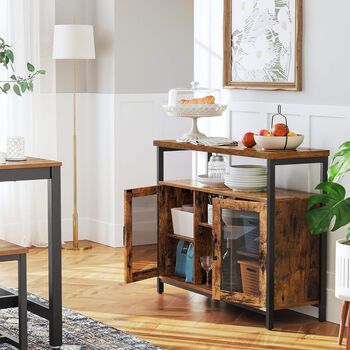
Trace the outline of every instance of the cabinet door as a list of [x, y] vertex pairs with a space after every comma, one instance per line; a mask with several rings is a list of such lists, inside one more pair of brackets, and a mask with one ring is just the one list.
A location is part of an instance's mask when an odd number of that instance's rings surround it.
[[158, 206], [159, 186], [149, 187], [125, 190], [124, 197], [124, 275], [126, 283], [147, 279], [158, 275]]
[[217, 300], [222, 300], [245, 304], [249, 306], [262, 309], [265, 307], [266, 293], [266, 277], [265, 273], [266, 269], [266, 241], [267, 225], [266, 206], [264, 203], [229, 199], [213, 199], [213, 206], [214, 244], [213, 265], [213, 298]]

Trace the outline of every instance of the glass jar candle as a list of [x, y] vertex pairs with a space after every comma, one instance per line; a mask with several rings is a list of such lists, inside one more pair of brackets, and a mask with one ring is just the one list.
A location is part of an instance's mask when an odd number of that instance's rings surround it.
[[26, 159], [25, 154], [25, 141], [24, 137], [11, 136], [13, 137], [7, 137], [7, 160], [12, 160], [16, 161], [24, 160]]
[[224, 179], [226, 171], [226, 164], [225, 160], [223, 156], [218, 154], [214, 154], [216, 155], [212, 155], [209, 161], [208, 166], [208, 176], [209, 178], [213, 178]]

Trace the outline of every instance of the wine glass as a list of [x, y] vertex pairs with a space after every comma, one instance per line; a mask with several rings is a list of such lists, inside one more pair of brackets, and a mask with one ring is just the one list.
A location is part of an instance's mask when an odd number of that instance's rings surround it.
[[200, 258], [200, 262], [202, 267], [206, 272], [206, 286], [209, 286], [209, 274], [212, 268], [212, 256], [201, 256]]

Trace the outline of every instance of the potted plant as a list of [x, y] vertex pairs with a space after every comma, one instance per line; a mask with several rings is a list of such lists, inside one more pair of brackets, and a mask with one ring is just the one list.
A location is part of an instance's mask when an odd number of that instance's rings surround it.
[[14, 53], [11, 49], [11, 46], [5, 43], [4, 39], [0, 38], [0, 64], [6, 69], [11, 69], [13, 74], [11, 75], [9, 79], [0, 81], [0, 91], [7, 94], [11, 89], [20, 97], [24, 92], [28, 91], [33, 92], [33, 81], [37, 75], [42, 75], [46, 74], [45, 70], [40, 69], [36, 70], [32, 64], [28, 62], [27, 65], [28, 74], [25, 78], [15, 74], [14, 63], [15, 60]]
[[321, 234], [330, 231], [335, 231], [348, 225], [345, 237], [336, 241], [336, 273], [335, 294], [337, 298], [344, 300], [350, 300], [350, 206], [350, 197], [346, 197], [346, 189], [338, 182], [346, 173], [350, 172], [350, 140], [340, 146], [338, 152], [334, 154], [328, 172], [328, 181], [321, 183], [316, 186], [316, 190], [320, 190], [324, 193], [312, 195], [308, 202], [308, 210], [306, 217], [311, 234]]

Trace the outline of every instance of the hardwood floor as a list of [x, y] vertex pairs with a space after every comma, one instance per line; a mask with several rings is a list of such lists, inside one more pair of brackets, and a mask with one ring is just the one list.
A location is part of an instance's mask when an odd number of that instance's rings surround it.
[[[264, 327], [264, 317], [247, 311], [243, 311], [228, 304], [214, 302], [205, 297], [166, 285], [164, 295], [157, 295], [155, 279], [126, 285], [123, 281], [123, 250], [94, 244], [93, 249], [81, 252], [63, 251], [63, 302], [64, 306], [137, 336], [167, 349], [211, 349], [259, 350], [264, 349], [274, 350], [281, 349], [315, 350], [345, 349], [337, 344], [338, 325], [327, 322], [319, 323], [316, 319], [290, 311], [283, 311], [276, 313], [275, 331], [267, 331]], [[47, 298], [47, 249], [33, 248], [28, 255], [28, 288], [31, 292]], [[16, 264], [11, 263], [0, 263], [0, 284], [10, 287], [16, 286], [17, 280]]]

